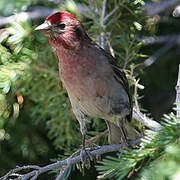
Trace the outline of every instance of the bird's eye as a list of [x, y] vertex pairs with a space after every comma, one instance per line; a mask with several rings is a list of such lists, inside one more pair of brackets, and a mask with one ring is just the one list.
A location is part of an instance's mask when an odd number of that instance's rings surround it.
[[62, 30], [64, 30], [66, 26], [66, 24], [62, 23], [60, 24], [59, 24], [56, 26]]

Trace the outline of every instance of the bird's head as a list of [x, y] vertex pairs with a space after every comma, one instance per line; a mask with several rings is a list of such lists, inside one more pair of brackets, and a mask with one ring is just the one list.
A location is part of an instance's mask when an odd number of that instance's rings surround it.
[[35, 30], [37, 30], [45, 34], [47, 37], [49, 41], [56, 49], [59, 47], [63, 46], [63, 47], [68, 49], [77, 48], [77, 46], [80, 46], [81, 42], [86, 39], [86, 40], [89, 39], [84, 29], [82, 24], [71, 14], [67, 12], [63, 11], [62, 12], [58, 12], [49, 16], [46, 18], [44, 23], [35, 28]]

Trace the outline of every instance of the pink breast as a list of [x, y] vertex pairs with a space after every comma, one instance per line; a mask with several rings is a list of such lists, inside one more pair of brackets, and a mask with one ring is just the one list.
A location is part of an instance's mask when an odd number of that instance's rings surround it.
[[68, 92], [71, 96], [80, 97], [85, 96], [89, 97], [95, 94], [96, 79], [95, 80], [94, 66], [93, 62], [87, 60], [83, 61], [80, 62], [78, 59], [74, 58], [72, 59], [68, 59], [68, 61], [61, 61], [60, 66], [60, 75], [64, 85]]

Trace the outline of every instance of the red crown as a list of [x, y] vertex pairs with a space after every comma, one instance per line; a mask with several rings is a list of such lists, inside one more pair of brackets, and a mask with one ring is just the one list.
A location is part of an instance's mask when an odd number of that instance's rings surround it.
[[55, 24], [67, 21], [75, 20], [76, 18], [71, 14], [67, 12], [63, 11], [59, 12], [58, 12], [47, 17], [46, 20], [47, 22], [48, 20], [51, 24]]

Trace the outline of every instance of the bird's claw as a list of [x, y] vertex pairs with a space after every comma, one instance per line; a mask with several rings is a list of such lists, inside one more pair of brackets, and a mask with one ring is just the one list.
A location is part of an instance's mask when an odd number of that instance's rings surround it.
[[122, 142], [123, 143], [129, 148], [133, 148], [133, 147], [130, 142], [126, 139], [123, 139]]
[[102, 146], [100, 146], [94, 143], [89, 140], [86, 139], [86, 143], [87, 141], [92, 147], [93, 145], [94, 149], [98, 149]]
[[81, 150], [80, 154], [81, 158], [82, 165], [83, 169], [86, 165], [88, 161], [88, 158], [91, 162], [93, 159], [93, 157], [88, 149], [87, 151], [85, 147], [84, 146]]

